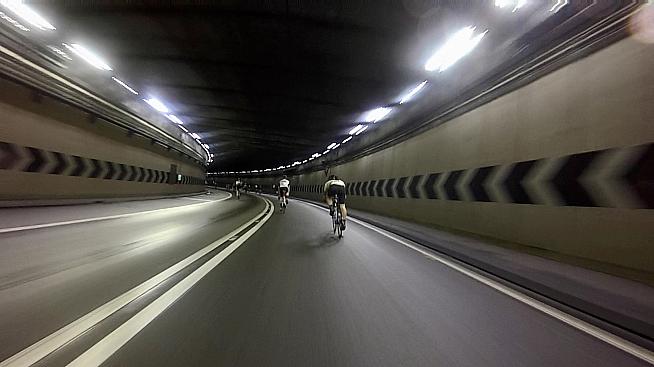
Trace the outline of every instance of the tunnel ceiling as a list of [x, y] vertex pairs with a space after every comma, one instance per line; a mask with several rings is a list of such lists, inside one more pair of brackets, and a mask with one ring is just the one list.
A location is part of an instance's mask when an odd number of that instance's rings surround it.
[[[486, 47], [500, 53], [510, 35], [506, 30], [506, 23], [522, 34], [529, 30], [529, 22], [499, 16], [493, 1], [467, 2], [458, 1], [376, 0], [307, 1], [297, 0], [237, 1], [82, 1], [30, 1], [34, 8], [58, 24], [57, 32], [101, 52], [112, 66], [118, 76], [140, 91], [142, 96], [155, 96], [166, 103], [190, 131], [198, 133], [216, 157], [209, 170], [232, 171], [268, 168], [308, 157], [339, 137], [344, 138], [365, 112], [376, 107], [396, 103], [402, 92], [428, 78], [424, 63], [446, 35], [464, 25], [480, 24], [487, 28], [503, 21], [505, 28], [495, 26], [501, 36], [489, 41]], [[539, 9], [549, 6], [548, 2], [542, 2]]]

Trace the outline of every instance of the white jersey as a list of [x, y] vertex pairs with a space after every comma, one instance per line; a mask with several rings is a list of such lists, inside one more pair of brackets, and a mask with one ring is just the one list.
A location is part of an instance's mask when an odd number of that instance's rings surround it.
[[341, 180], [329, 180], [325, 183], [324, 188], [324, 192], [327, 192], [330, 186], [340, 186], [344, 187], [346, 186], [344, 182]]
[[288, 189], [288, 190], [290, 194], [290, 181], [286, 179], [281, 179], [279, 183], [279, 188], [284, 188]]

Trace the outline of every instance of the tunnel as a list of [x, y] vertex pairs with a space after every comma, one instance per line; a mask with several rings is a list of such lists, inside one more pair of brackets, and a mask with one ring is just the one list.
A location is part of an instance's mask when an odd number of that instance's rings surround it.
[[269, 0], [213, 1], [95, 0], [0, 0], [0, 367], [37, 366], [536, 366], [654, 366], [654, 7], [650, 1], [510, 0]]

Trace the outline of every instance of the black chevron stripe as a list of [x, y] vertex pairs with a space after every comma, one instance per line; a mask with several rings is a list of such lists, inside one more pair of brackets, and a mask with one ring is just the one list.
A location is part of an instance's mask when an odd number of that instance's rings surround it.
[[416, 199], [420, 199], [420, 193], [418, 189], [418, 185], [423, 176], [421, 175], [415, 175], [417, 176], [413, 176], [410, 182], [409, 187], [409, 191], [410, 197]]
[[362, 196], [368, 196], [368, 189], [369, 183], [368, 181], [364, 181], [361, 188], [361, 192]]
[[162, 183], [166, 183], [169, 182], [170, 173], [165, 171], [161, 171], [163, 172]]
[[101, 163], [96, 159], [91, 159], [90, 161], [93, 168], [92, 172], [90, 173], [89, 178], [98, 178], [102, 172], [102, 168], [103, 170]]
[[386, 180], [384, 179], [382, 179], [378, 181], [376, 189], [376, 196], [381, 197], [385, 196], [384, 195], [383, 189]]
[[654, 144], [649, 144], [641, 156], [627, 172], [625, 179], [631, 189], [640, 199], [644, 208], [654, 208]]
[[105, 165], [107, 166], [107, 171], [103, 177], [103, 179], [112, 179], [116, 172], [115, 164], [113, 162], [109, 161], [105, 161]]
[[524, 204], [532, 204], [534, 203], [522, 184], [525, 178], [536, 164], [537, 160], [532, 160], [528, 161], [524, 161], [514, 164], [510, 172], [507, 176], [503, 184], [513, 203]]
[[377, 183], [377, 181], [376, 180], [372, 180], [371, 182], [370, 180], [370, 184], [368, 188], [368, 195], [371, 196], [375, 196], [375, 186]]
[[47, 162], [45, 157], [45, 153], [41, 150], [36, 148], [30, 147], [26, 147], [32, 156], [31, 162], [25, 170], [27, 172], [40, 172], [43, 167]]
[[123, 164], [118, 164], [118, 169], [119, 173], [116, 179], [119, 180], [124, 180], [126, 177], [128, 173], [126, 166]]
[[148, 168], [147, 168], [145, 172], [146, 172], [144, 180], [144, 182], [150, 183], [152, 179], [152, 169]]
[[435, 187], [436, 181], [437, 183], [439, 176], [440, 178], [440, 173], [433, 173], [428, 176], [428, 177], [423, 186], [428, 199], [438, 199], [438, 195], [436, 190]]
[[487, 167], [482, 167], [477, 170], [469, 185], [470, 188], [475, 201], [490, 202], [492, 201], [486, 190], [484, 186], [485, 180], [489, 177], [491, 172], [497, 166], [485, 166]]
[[75, 177], [81, 176], [86, 169], [85, 159], [82, 157], [73, 155], [72, 157], [75, 164], [75, 168], [73, 170], [69, 175], [72, 176], [77, 176]]
[[361, 190], [362, 182], [357, 182], [355, 185], [355, 195], [360, 196], [361, 196]]
[[461, 200], [456, 189], [456, 185], [461, 176], [462, 176], [463, 170], [459, 170], [455, 171], [451, 171], [444, 185], [445, 192], [448, 200]]
[[145, 174], [145, 169], [142, 167], [138, 167], [140, 175], [139, 174], [138, 182], [144, 182], [146, 173]]
[[55, 167], [54, 167], [50, 170], [49, 174], [54, 174], [58, 175], [63, 174], [63, 173], [66, 169], [68, 167], [68, 163], [65, 158], [65, 157], [62, 153], [56, 152], [51, 152], [54, 157], [55, 157], [56, 163]]
[[158, 170], [153, 170], [154, 177], [153, 182], [155, 183], [159, 183], [160, 179], [160, 171]]
[[398, 181], [396, 188], [396, 192], [399, 198], [406, 198], [406, 193], [405, 189], [406, 189], [405, 185], [408, 178], [409, 177], [401, 177]]
[[385, 193], [387, 197], [394, 197], [393, 191], [393, 187], [395, 183], [396, 179], [395, 178], [391, 178], [387, 180], [385, 189]]
[[126, 166], [129, 171], [130, 172], [128, 176], [127, 181], [134, 181], [136, 174], [136, 167], [131, 165], [126, 165]]
[[20, 160], [20, 155], [17, 150], [17, 147], [13, 144], [8, 143], [4, 142], [0, 142], [0, 169], [7, 170], [11, 170]]
[[565, 162], [554, 177], [552, 181], [553, 185], [559, 193], [566, 206], [586, 206], [593, 207], [598, 206], [593, 200], [590, 195], [579, 181], [579, 178], [590, 165], [594, 159], [598, 156], [599, 151], [576, 154], [568, 156]]

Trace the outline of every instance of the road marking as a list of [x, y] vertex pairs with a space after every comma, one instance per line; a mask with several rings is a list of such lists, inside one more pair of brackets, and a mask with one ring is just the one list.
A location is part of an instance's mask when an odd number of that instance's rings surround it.
[[[266, 212], [272, 204], [268, 202], [267, 206], [252, 219], [231, 232], [184, 259], [139, 285], [58, 330], [0, 363], [0, 367], [23, 367], [30, 366], [82, 334], [106, 318], [178, 272], [215, 249], [254, 223], [254, 221]], [[263, 225], [261, 222], [258, 226]]]
[[238, 248], [261, 228], [274, 213], [273, 205], [269, 200], [265, 199], [268, 205], [266, 209], [270, 209], [263, 219], [239, 238], [209, 260], [143, 309], [71, 362], [68, 367], [76, 367], [99, 366], [104, 362], [151, 322], [188, 291], [205, 276]]
[[[375, 226], [355, 218], [348, 217], [347, 221], [353, 221], [358, 224], [395, 241], [421, 254], [469, 277], [481, 283], [494, 289], [499, 292], [552, 317], [572, 327], [596, 338], [648, 363], [654, 365], [654, 352], [633, 343], [591, 324], [566, 313], [554, 307], [537, 300], [498, 282], [475, 272], [455, 262], [426, 249], [422, 246], [413, 244], [397, 236]], [[329, 210], [313, 203], [302, 201], [306, 204], [314, 206], [325, 211]]]
[[0, 233], [6, 233], [53, 227], [76, 224], [93, 222], [130, 217], [138, 215], [149, 214], [161, 212], [178, 209], [183, 209], [206, 204], [219, 202], [227, 200], [231, 198], [233, 194], [229, 193], [227, 197], [202, 203], [185, 205], [138, 212], [120, 214], [109, 216], [89, 218], [66, 221], [49, 223], [38, 224], [26, 226], [7, 228], [0, 228]]
[[204, 199], [189, 197], [184, 197], [180, 198], [183, 199], [199, 201], [210, 202], [215, 200]]

